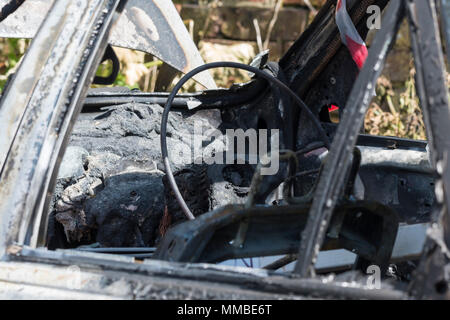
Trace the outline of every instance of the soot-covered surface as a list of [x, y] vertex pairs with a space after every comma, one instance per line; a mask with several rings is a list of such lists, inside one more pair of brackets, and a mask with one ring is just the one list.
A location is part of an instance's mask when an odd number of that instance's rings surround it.
[[[162, 110], [161, 106], [131, 103], [107, 108], [101, 113], [82, 113], [76, 123], [59, 173], [51, 208], [49, 230], [49, 248], [73, 247], [97, 243], [101, 246], [153, 246], [169, 226], [185, 219], [180, 210], [168, 186], [164, 181], [164, 167], [161, 160], [159, 127], [161, 120]], [[202, 111], [195, 114], [181, 113], [171, 113], [167, 132], [170, 157], [173, 161], [173, 168], [181, 191], [186, 197], [191, 208], [196, 215], [209, 211], [213, 206], [222, 203], [214, 200], [206, 167], [202, 165], [193, 165], [190, 155], [177, 153], [173, 146], [182, 143], [189, 145], [194, 133], [194, 122], [205, 130], [218, 127], [221, 118], [216, 112]], [[211, 174], [213, 179], [221, 180], [220, 167], [216, 167]], [[219, 188], [225, 188], [219, 180]]]

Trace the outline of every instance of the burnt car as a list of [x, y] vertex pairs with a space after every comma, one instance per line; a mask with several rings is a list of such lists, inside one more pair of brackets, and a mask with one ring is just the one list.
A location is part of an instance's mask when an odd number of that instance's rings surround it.
[[[399, 0], [327, 1], [308, 28], [278, 62], [271, 62], [266, 51], [257, 56], [250, 66], [231, 62], [204, 64], [171, 2], [160, 0], [64, 0], [52, 1], [27, 0], [0, 23], [0, 37], [34, 38], [16, 73], [9, 80], [0, 102], [0, 296], [5, 298], [158, 299], [293, 299], [306, 298], [379, 299], [448, 299], [450, 226], [449, 212], [450, 197], [449, 138], [450, 118], [442, 38], [450, 35], [447, 24], [450, 5], [447, 1]], [[428, 142], [361, 134], [361, 126], [386, 58], [404, 19], [408, 22], [416, 70], [416, 85], [426, 123]], [[91, 83], [109, 84], [116, 78], [119, 65], [112, 46], [120, 46], [153, 54], [185, 74], [170, 94], [165, 92], [148, 93], [124, 88], [90, 88]], [[335, 16], [343, 2], [361, 38], [368, 36], [369, 7], [376, 5], [383, 11], [381, 27], [371, 44], [365, 64], [359, 69], [341, 37]], [[218, 90], [207, 70], [220, 67], [240, 68], [252, 73], [252, 81]], [[191, 77], [209, 89], [195, 93], [177, 93]], [[110, 78], [94, 77], [99, 63], [111, 59], [114, 67]], [[323, 109], [333, 105], [340, 105], [340, 123], [334, 123]], [[267, 146], [262, 154], [254, 154], [255, 146]], [[443, 13], [440, 25], [437, 8]]]

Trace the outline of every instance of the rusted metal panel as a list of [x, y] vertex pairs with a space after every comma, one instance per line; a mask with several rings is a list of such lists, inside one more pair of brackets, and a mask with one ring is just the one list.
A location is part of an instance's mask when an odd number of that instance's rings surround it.
[[[138, 50], [152, 54], [181, 72], [185, 73], [204, 63], [198, 50], [185, 27], [172, 1], [162, 0], [129, 0], [125, 8], [124, 13], [119, 20], [116, 27], [112, 30], [109, 43], [114, 46]], [[0, 24], [0, 37], [11, 38], [33, 38], [51, 6], [54, 1], [42, 0], [28, 0], [13, 14]], [[217, 88], [214, 81], [208, 71], [197, 75], [194, 79], [209, 89]]]

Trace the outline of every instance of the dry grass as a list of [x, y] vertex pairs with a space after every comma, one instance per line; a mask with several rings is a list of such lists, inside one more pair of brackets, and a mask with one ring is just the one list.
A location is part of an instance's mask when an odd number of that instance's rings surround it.
[[415, 70], [411, 69], [409, 77], [403, 86], [394, 89], [389, 79], [383, 76], [378, 79], [376, 92], [377, 96], [373, 101], [367, 113], [364, 124], [366, 133], [374, 135], [391, 136], [422, 140], [426, 140], [426, 136], [422, 112], [419, 106], [418, 98], [416, 93], [414, 76]]

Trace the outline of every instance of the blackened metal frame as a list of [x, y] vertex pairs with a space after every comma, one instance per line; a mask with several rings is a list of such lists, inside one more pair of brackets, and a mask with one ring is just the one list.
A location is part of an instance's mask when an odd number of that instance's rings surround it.
[[[448, 210], [450, 203], [450, 170], [449, 161], [450, 141], [447, 134], [450, 123], [450, 115], [445, 74], [445, 66], [440, 39], [435, 1], [410, 0], [391, 1], [384, 16], [382, 28], [377, 34], [370, 50], [368, 59], [353, 88], [335, 137], [327, 160], [320, 177], [306, 227], [303, 232], [295, 272], [303, 277], [314, 276], [313, 265], [325, 237], [333, 211], [343, 191], [343, 182], [351, 160], [351, 150], [355, 147], [357, 136], [374, 93], [376, 82], [382, 70], [389, 51], [393, 44], [406, 12], [411, 32], [412, 45], [416, 70], [416, 85], [426, 123], [432, 162], [438, 176], [436, 190], [439, 206], [433, 221], [438, 223], [433, 224], [440, 232], [430, 230], [429, 246], [440, 258], [434, 258], [430, 251], [426, 251], [414, 283], [421, 282], [421, 296], [433, 295], [424, 283], [428, 276], [424, 275], [425, 270], [435, 269], [440, 270], [435, 276], [435, 281], [428, 282], [428, 288], [436, 292], [436, 288], [441, 288], [449, 279], [445, 278], [444, 268], [448, 260], [449, 225], [450, 221]], [[440, 294], [447, 294], [448, 290], [441, 290]], [[412, 293], [417, 295], [417, 290], [412, 289]]]
[[[8, 152], [16, 157], [6, 159], [0, 182], [0, 196], [10, 201], [0, 202], [0, 211], [9, 213], [1, 216], [0, 233], [1, 239], [6, 241], [0, 243], [0, 254], [7, 253], [8, 258], [18, 261], [67, 265], [73, 263], [100, 266], [104, 268], [150, 275], [159, 275], [181, 279], [202, 280], [241, 285], [246, 282], [259, 290], [308, 294], [315, 292], [320, 296], [359, 298], [405, 298], [402, 292], [345, 287], [333, 283], [327, 284], [318, 279], [294, 279], [256, 271], [243, 275], [236, 272], [228, 273], [216, 266], [163, 264], [160, 260], [142, 265], [123, 263], [114, 263], [114, 259], [95, 254], [84, 257], [78, 253], [52, 252], [33, 248], [39, 243], [40, 230], [28, 229], [34, 226], [46, 227], [46, 222], [40, 221], [39, 211], [44, 206], [43, 202], [59, 160], [59, 152], [64, 149], [65, 133], [70, 131], [71, 122], [81, 107], [81, 101], [106, 43], [104, 39], [115, 12], [112, 8], [118, 5], [119, 1], [108, 0], [86, 0], [90, 3], [101, 3], [104, 7], [96, 8], [108, 16], [96, 27], [92, 27], [82, 39], [91, 35], [93, 42], [83, 42], [86, 55], [74, 60], [69, 70], [56, 69], [62, 86], [72, 82], [73, 86], [67, 91], [61, 88], [58, 103], [47, 105], [43, 104], [41, 109], [30, 103], [20, 115], [19, 123], [22, 130], [12, 133], [13, 146]], [[444, 138], [449, 126], [447, 91], [443, 84], [443, 62], [437, 29], [434, 1], [413, 0], [394, 0], [387, 11], [382, 30], [378, 34], [371, 49], [370, 57], [353, 90], [334, 142], [350, 152], [344, 156], [338, 146], [332, 148], [326, 169], [320, 179], [340, 188], [339, 181], [347, 170], [361, 122], [357, 123], [366, 109], [378, 75], [406, 10], [412, 30], [414, 50], [418, 72], [417, 83], [428, 126], [431, 151], [439, 178], [436, 190], [438, 200], [441, 205], [435, 217], [439, 232], [432, 232], [418, 275], [414, 280], [410, 291], [415, 297], [429, 296], [437, 289], [442, 289], [442, 281], [446, 279], [443, 267], [448, 261], [448, 219], [447, 204], [448, 179], [447, 160], [448, 142]], [[300, 252], [306, 259], [300, 258], [297, 270], [305, 276], [309, 275], [316, 250], [321, 244], [332, 210], [336, 203], [334, 193], [338, 196], [342, 190], [334, 190], [329, 194], [322, 194], [333, 198], [320, 199], [321, 194], [317, 193], [316, 207], [311, 210], [308, 223], [312, 234], [307, 236], [309, 242]], [[48, 77], [42, 76], [37, 83], [30, 83], [21, 68], [5, 95], [2, 108], [7, 107], [6, 100], [12, 91], [24, 99], [24, 103], [32, 101], [42, 102], [49, 97], [39, 97], [40, 91], [28, 87], [39, 88], [38, 84], [47, 85], [45, 93], [56, 89], [47, 86], [56, 82]], [[47, 116], [51, 119], [50, 126], [35, 128], [40, 135], [30, 137], [36, 118]], [[18, 152], [29, 152], [34, 153], [32, 157], [17, 157]], [[62, 60], [67, 51], [58, 51], [55, 46], [55, 54]], [[21, 141], [35, 141], [34, 146], [24, 146]], [[429, 270], [439, 270], [433, 277], [429, 278]], [[14, 164], [15, 159], [25, 159], [21, 165]], [[83, 17], [91, 17], [100, 12], [96, 10]], [[31, 179], [25, 179], [27, 185], [22, 184], [27, 173], [31, 175]], [[335, 177], [338, 168], [343, 168], [342, 173]], [[29, 169], [37, 163], [39, 170]], [[316, 225], [325, 221], [325, 228]], [[320, 187], [325, 190], [324, 183]]]
[[343, 183], [352, 159], [352, 153], [365, 115], [373, 96], [377, 79], [381, 73], [389, 50], [393, 43], [404, 15], [404, 6], [403, 1], [392, 1], [387, 9], [382, 29], [378, 33], [370, 50], [368, 59], [357, 80], [350, 96], [331, 148], [318, 183], [306, 226], [302, 233], [298, 262], [295, 268], [295, 272], [304, 277], [312, 275], [314, 262], [320, 249], [330, 222], [332, 214], [339, 198], [343, 192]]

